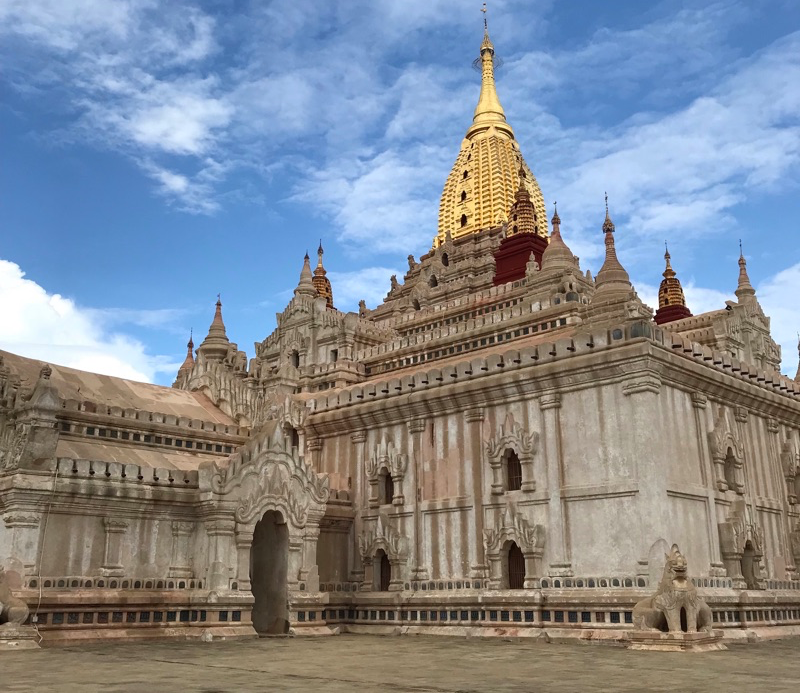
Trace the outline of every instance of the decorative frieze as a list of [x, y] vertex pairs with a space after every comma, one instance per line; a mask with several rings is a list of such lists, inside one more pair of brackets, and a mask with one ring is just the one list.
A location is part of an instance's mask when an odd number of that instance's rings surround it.
[[556, 409], [562, 407], [562, 399], [560, 393], [549, 393], [548, 394], [544, 394], [539, 398], [540, 410]]
[[730, 423], [727, 411], [724, 407], [720, 407], [713, 429], [708, 434], [709, 447], [714, 465], [717, 489], [721, 491], [732, 490], [740, 494], [744, 494], [744, 446], [735, 429]]
[[633, 378], [629, 380], [622, 385], [622, 391], [624, 395], [628, 396], [639, 393], [647, 392], [659, 394], [661, 387], [661, 380], [654, 376], [650, 375]]
[[407, 425], [410, 433], [422, 433], [425, 429], [427, 425], [426, 420], [422, 419], [416, 419], [408, 421]]

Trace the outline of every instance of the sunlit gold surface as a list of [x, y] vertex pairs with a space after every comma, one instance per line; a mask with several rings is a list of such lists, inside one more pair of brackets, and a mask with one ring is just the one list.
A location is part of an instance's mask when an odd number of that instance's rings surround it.
[[524, 186], [530, 194], [540, 235], [547, 237], [547, 219], [543, 197], [535, 176], [522, 158], [513, 130], [507, 121], [496, 91], [494, 76], [494, 48], [486, 32], [481, 47], [482, 86], [472, 125], [467, 132], [454, 166], [445, 184], [440, 203], [438, 233], [433, 245], [440, 246], [449, 230], [454, 239], [506, 222], [520, 184], [519, 168], [525, 171]]

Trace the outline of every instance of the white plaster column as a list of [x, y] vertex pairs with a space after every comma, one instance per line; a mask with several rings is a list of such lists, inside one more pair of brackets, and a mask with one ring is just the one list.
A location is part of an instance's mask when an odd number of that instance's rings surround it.
[[188, 578], [192, 577], [192, 570], [189, 558], [189, 539], [194, 528], [194, 523], [179, 521], [173, 521], [171, 526], [173, 539], [172, 544], [172, 556], [168, 574], [169, 577], [182, 578]]
[[706, 516], [707, 534], [710, 551], [710, 562], [709, 577], [723, 577], [727, 574], [722, 558], [720, 546], [716, 504], [716, 496], [718, 473], [724, 478], [724, 469], [720, 473], [708, 450], [708, 433], [706, 413], [708, 402], [706, 395], [700, 392], [693, 392], [691, 397], [696, 429], [696, 436], [700, 453], [699, 462], [702, 482], [707, 491], [707, 509]]
[[549, 499], [548, 514], [548, 538], [550, 561], [547, 575], [568, 577], [573, 575], [570, 556], [568, 520], [565, 503], [560, 493], [564, 483], [563, 452], [560, 419], [561, 397], [560, 393], [549, 393], [541, 396], [539, 401], [542, 418], [542, 437], [547, 470]]
[[768, 467], [772, 475], [773, 483], [783, 506], [780, 519], [781, 541], [780, 553], [784, 561], [786, 575], [774, 575], [775, 579], [789, 579], [797, 572], [791, 546], [791, 525], [788, 513], [790, 509], [787, 492], [787, 483], [782, 466], [780, 436], [780, 426], [777, 420], [771, 417], [767, 419], [768, 442], [768, 458], [771, 463]]
[[[9, 542], [10, 550], [10, 557], [21, 561], [24, 566], [26, 575], [35, 575], [37, 571], [37, 566], [40, 559], [39, 554], [40, 530], [40, 514], [21, 510], [20, 512], [11, 512], [3, 517], [4, 523], [11, 537]], [[55, 549], [55, 542], [50, 545]]]
[[470, 578], [482, 578], [486, 576], [487, 569], [483, 539], [484, 535], [483, 479], [484, 467], [484, 460], [482, 434], [484, 415], [483, 409], [473, 409], [465, 412], [465, 418], [467, 422], [471, 463], [470, 485], [469, 492], [473, 500], [473, 519], [471, 536], [469, 536]]
[[231, 571], [229, 562], [236, 523], [232, 516], [214, 516], [206, 521], [206, 531], [209, 539], [207, 577], [207, 588], [213, 590], [229, 590]]
[[303, 564], [300, 576], [301, 581], [305, 582], [307, 591], [319, 591], [319, 573], [316, 554], [317, 552], [317, 545], [320, 532], [319, 524], [309, 522], [304, 529], [303, 540]]
[[251, 579], [251, 555], [255, 526], [254, 524], [242, 525], [237, 524], [235, 532], [235, 540], [237, 551], [237, 582], [238, 590], [248, 592], [252, 590]]
[[121, 560], [121, 549], [123, 536], [127, 531], [129, 525], [128, 521], [108, 517], [104, 517], [105, 537], [104, 560], [100, 571], [103, 576], [108, 577], [122, 577], [124, 574], [124, 570]]
[[410, 456], [412, 463], [410, 467], [412, 472], [414, 493], [414, 505], [413, 509], [414, 515], [412, 544], [413, 548], [412, 555], [411, 577], [415, 580], [428, 580], [428, 571], [422, 564], [421, 558], [423, 554], [424, 532], [422, 528], [421, 489], [421, 480], [420, 467], [422, 463], [421, 457], [422, 453], [421, 436], [427, 425], [425, 419], [416, 419], [408, 422], [408, 429], [411, 436], [411, 447]]
[[[365, 478], [366, 474], [364, 456], [364, 447], [367, 435], [363, 429], [352, 433], [351, 438], [355, 460], [354, 467], [355, 488], [353, 490], [353, 499], [356, 512], [353, 522], [353, 533], [356, 543], [362, 535], [363, 529], [362, 514], [368, 503], [365, 490]], [[352, 562], [350, 573], [350, 580], [359, 582], [364, 580], [364, 569], [359, 551], [353, 551]]]

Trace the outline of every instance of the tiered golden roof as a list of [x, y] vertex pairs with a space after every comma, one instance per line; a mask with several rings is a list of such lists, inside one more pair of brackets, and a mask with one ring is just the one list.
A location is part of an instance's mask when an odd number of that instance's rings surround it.
[[[482, 86], [472, 125], [467, 132], [454, 166], [445, 184], [440, 203], [438, 231], [434, 246], [442, 245], [449, 230], [454, 239], [488, 228], [494, 227], [508, 220], [509, 212], [521, 183], [529, 193], [535, 214], [535, 233], [547, 238], [548, 232], [545, 204], [540, 188], [532, 172], [523, 159], [512, 129], [508, 123], [497, 95], [494, 77], [494, 49], [486, 29], [480, 51], [480, 60], [482, 72]], [[525, 177], [520, 177], [520, 170], [524, 171]]]

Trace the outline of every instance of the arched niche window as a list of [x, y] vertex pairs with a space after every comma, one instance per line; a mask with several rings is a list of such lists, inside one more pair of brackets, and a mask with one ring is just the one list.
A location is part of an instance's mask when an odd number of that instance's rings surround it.
[[734, 491], [737, 487], [735, 466], [736, 468], [736, 460], [732, 448], [728, 447], [724, 465], [724, 471], [725, 479], [730, 489]]
[[442, 265], [446, 267], [449, 266], [449, 258], [447, 253], [442, 254]]
[[379, 501], [381, 505], [391, 505], [394, 499], [394, 484], [390, 473], [384, 468], [379, 475]]
[[300, 355], [298, 350], [294, 350], [291, 352], [290, 359], [291, 365], [295, 368], [299, 368], [300, 364]]
[[467, 224], [467, 216], [466, 214], [462, 214], [460, 221], [461, 226], [462, 228], [466, 226]]
[[518, 456], [514, 450], [508, 449], [504, 455], [506, 472], [507, 490], [512, 491], [520, 490], [522, 483], [522, 470], [521, 463]]
[[300, 440], [298, 431], [293, 426], [290, 431], [290, 435], [291, 447], [299, 450], [300, 446]]
[[506, 559], [507, 563], [508, 589], [523, 589], [525, 578], [525, 560], [521, 550], [515, 542], [511, 542], [508, 548]]
[[465, 170], [463, 173], [463, 179], [467, 179], [468, 177], [468, 171]]
[[420, 310], [421, 306], [419, 301], [416, 299], [415, 298], [412, 302], [412, 305], [415, 310]]
[[435, 275], [431, 275], [428, 283], [431, 288], [434, 288], [438, 286], [438, 281]]
[[383, 549], [379, 549], [374, 557], [375, 585], [378, 591], [389, 591], [391, 580], [391, 565], [388, 557]]
[[466, 200], [467, 199], [467, 195], [466, 191], [462, 191], [461, 196], [461, 198], [460, 198], [462, 202]]

